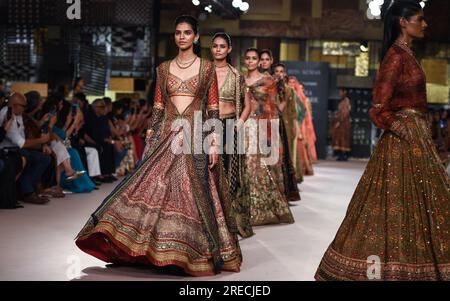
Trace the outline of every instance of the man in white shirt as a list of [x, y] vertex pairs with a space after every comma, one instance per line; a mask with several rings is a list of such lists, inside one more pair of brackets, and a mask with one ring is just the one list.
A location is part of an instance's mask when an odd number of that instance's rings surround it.
[[19, 180], [20, 191], [24, 198], [24, 202], [39, 204], [46, 204], [50, 199], [39, 197], [36, 193], [36, 187], [42, 175], [50, 164], [52, 160], [50, 156], [42, 152], [32, 148], [38, 147], [48, 142], [50, 138], [49, 134], [42, 134], [40, 138], [34, 139], [26, 139], [25, 130], [23, 119], [23, 115], [26, 104], [26, 99], [21, 93], [15, 93], [9, 97], [8, 107], [4, 107], [0, 112], [0, 124], [2, 124], [7, 116], [8, 108], [11, 107], [13, 123], [7, 132], [5, 138], [0, 144], [0, 148], [11, 148], [15, 147], [20, 149], [20, 154], [26, 158], [26, 166]]

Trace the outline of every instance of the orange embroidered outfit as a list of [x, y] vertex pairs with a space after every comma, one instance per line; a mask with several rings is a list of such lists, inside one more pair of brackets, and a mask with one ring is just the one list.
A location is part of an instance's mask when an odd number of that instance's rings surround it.
[[[374, 105], [368, 113], [376, 126], [385, 130], [372, 156], [351, 200], [346, 216], [334, 240], [326, 252], [316, 274], [316, 280], [368, 280], [373, 267], [377, 265], [371, 260], [379, 260], [380, 275], [374, 275], [375, 279], [388, 280], [450, 280], [450, 181], [439, 159], [423, 112], [426, 110], [426, 85], [425, 74], [409, 48], [400, 44], [394, 44], [388, 52], [381, 66], [374, 89]], [[408, 132], [406, 140], [400, 137], [399, 131], [404, 126]]]
[[[78, 235], [76, 243], [83, 251], [107, 262], [146, 264], [159, 267], [174, 265], [182, 268], [186, 273], [196, 276], [214, 275], [222, 270], [239, 272], [242, 258], [237, 238], [237, 232], [227, 199], [227, 189], [218, 168], [210, 170], [208, 166], [208, 155], [204, 153], [175, 154], [172, 150], [173, 140], [178, 138], [181, 133], [171, 129], [173, 122], [179, 119], [187, 120], [194, 130], [194, 113], [199, 112], [204, 119], [218, 118], [219, 100], [216, 74], [212, 63], [202, 59], [199, 75], [184, 81], [169, 72], [171, 62], [165, 62], [158, 67], [158, 77], [155, 101], [151, 124], [153, 135], [147, 141], [143, 159], [135, 171], [120, 183], [93, 214], [85, 226]], [[171, 100], [172, 95], [193, 96], [193, 100], [184, 112], [179, 112]], [[206, 138], [207, 132], [197, 137], [190, 132], [197, 145]]]

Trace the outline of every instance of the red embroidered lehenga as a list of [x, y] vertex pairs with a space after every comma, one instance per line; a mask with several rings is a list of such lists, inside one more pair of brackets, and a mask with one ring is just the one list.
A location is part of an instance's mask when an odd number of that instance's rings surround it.
[[[208, 154], [174, 154], [171, 148], [172, 142], [179, 133], [171, 130], [172, 121], [185, 118], [193, 128], [194, 112], [201, 112], [203, 118], [218, 118], [218, 103], [219, 99], [216, 74], [212, 63], [202, 59], [199, 75], [184, 81], [169, 73], [170, 61], [159, 65], [155, 104], [151, 124], [154, 133], [147, 143], [142, 161], [134, 172], [127, 177], [106, 199], [94, 213], [77, 237], [76, 243], [83, 251], [104, 261], [114, 263], [146, 264], [153, 266], [177, 266], [193, 276], [213, 275], [223, 270], [238, 272], [241, 264], [241, 253], [236, 237], [236, 228], [233, 222], [227, 201], [227, 190], [218, 166], [211, 171], [208, 167]], [[192, 103], [180, 114], [170, 99], [170, 95], [176, 93], [194, 96]]]
[[[394, 44], [388, 52], [381, 66], [374, 89], [374, 105], [368, 113], [376, 126], [385, 130], [370, 160], [351, 201], [345, 218], [334, 240], [326, 252], [315, 276], [317, 280], [367, 280], [372, 268], [377, 268], [368, 256], [379, 256], [380, 275], [373, 275], [382, 280], [450, 280], [450, 181], [438, 157], [424, 113], [427, 108], [425, 74], [409, 48], [400, 44]], [[402, 124], [406, 127], [408, 134], [406, 140], [400, 137]]]

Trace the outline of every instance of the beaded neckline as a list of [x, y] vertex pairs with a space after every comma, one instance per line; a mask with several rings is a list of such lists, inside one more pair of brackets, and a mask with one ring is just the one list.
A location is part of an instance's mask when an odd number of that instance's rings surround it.
[[425, 76], [425, 72], [422, 66], [419, 62], [411, 48], [409, 47], [407, 43], [398, 40], [395, 42], [395, 46], [396, 45], [405, 51], [414, 58], [415, 61]]
[[410, 54], [414, 56], [414, 54], [412, 50], [407, 43], [397, 40], [395, 43], [395, 44]]

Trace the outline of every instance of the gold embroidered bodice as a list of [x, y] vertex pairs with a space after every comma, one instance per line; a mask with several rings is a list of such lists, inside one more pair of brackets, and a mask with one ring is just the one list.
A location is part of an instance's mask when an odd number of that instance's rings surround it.
[[182, 96], [195, 97], [199, 79], [199, 75], [196, 75], [185, 80], [183, 80], [176, 76], [171, 73], [169, 73], [167, 85], [167, 90], [169, 97]]
[[229, 69], [228, 73], [224, 82], [219, 91], [219, 98], [221, 102], [235, 103], [236, 99], [236, 80], [234, 72], [230, 69]]

